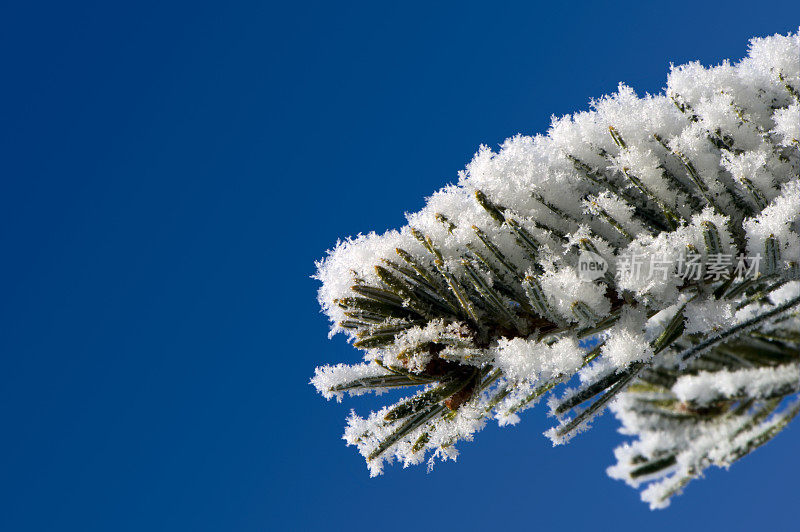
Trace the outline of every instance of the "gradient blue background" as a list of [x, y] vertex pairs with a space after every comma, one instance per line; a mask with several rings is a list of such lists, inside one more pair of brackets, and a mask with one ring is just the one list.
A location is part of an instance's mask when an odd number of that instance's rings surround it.
[[798, 425], [727, 473], [715, 469], [664, 512], [649, 512], [634, 490], [604, 475], [620, 436], [610, 415], [568, 447], [552, 449], [541, 432], [550, 425], [541, 407], [514, 428], [489, 427], [472, 443], [462, 444], [459, 464], [440, 464], [433, 473], [396, 467], [371, 481], [360, 456], [339, 439], [350, 407], [364, 412], [378, 403], [372, 396], [327, 404], [307, 383], [317, 364], [359, 359], [340, 336], [328, 342], [326, 322], [315, 301], [314, 261], [341, 236], [400, 226], [431, 192], [453, 180], [482, 142], [494, 146], [512, 134], [544, 132], [552, 116], [587, 108], [588, 99], [613, 91], [624, 80], [642, 93], [660, 91], [670, 63], [698, 59], [707, 64], [744, 56], [748, 37], [797, 30], [800, 9], [789, 2], [659, 3], [475, 3], [379, 5], [375, 3], [135, 2], [128, 6], [101, 1], [5, 4], [0, 10], [0, 150], [2, 167], [0, 195], [0, 529], [5, 531], [294, 530], [559, 529], [635, 530], [797, 528]]

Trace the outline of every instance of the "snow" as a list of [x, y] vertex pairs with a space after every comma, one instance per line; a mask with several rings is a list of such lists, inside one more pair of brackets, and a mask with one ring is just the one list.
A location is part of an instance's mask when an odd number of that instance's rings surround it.
[[578, 343], [574, 338], [568, 337], [559, 340], [550, 345], [540, 342], [536, 338], [522, 339], [524, 338], [500, 339], [495, 357], [495, 363], [509, 378], [517, 380], [526, 380], [534, 382], [555, 377], [564, 374], [571, 374], [581, 367], [585, 351], [579, 347]]
[[608, 336], [601, 350], [603, 357], [611, 361], [614, 366], [620, 370], [625, 368], [634, 362], [646, 361], [653, 356], [653, 350], [645, 335], [644, 327], [647, 319], [645, 311], [626, 307], [616, 325], [609, 330]]
[[575, 302], [583, 302], [598, 316], [604, 316], [609, 312], [610, 303], [604, 295], [604, 287], [591, 281], [581, 279], [574, 268], [566, 267], [556, 271], [547, 272], [542, 276], [541, 284], [549, 300], [555, 309], [563, 318], [573, 321], [577, 321], [572, 309]]
[[709, 332], [713, 333], [728, 328], [736, 323], [734, 304], [729, 301], [721, 301], [711, 298], [707, 299], [693, 301], [687, 304], [684, 311], [686, 318], [686, 327], [684, 332], [687, 334], [694, 334], [704, 332]]
[[786, 261], [791, 260], [795, 262], [800, 261], [800, 229], [797, 224], [800, 220], [800, 179], [796, 178], [783, 185], [780, 195], [773, 200], [767, 207], [756, 216], [745, 221], [743, 225], [747, 235], [748, 243], [748, 251], [751, 257], [757, 254], [765, 255], [766, 238], [775, 238], [779, 244], [781, 257]]
[[[334, 366], [328, 365], [315, 368], [315, 374], [310, 383], [327, 399], [336, 398], [337, 402], [341, 402], [344, 392], [332, 390], [339, 386], [357, 381], [366, 377], [375, 377], [388, 375], [390, 373], [376, 364], [372, 363], [366, 363], [353, 365], [339, 364]], [[365, 393], [369, 390], [355, 388], [347, 391], [352, 396], [360, 395]], [[374, 390], [379, 393], [385, 390], [379, 388]]]
[[777, 391], [788, 389], [798, 389], [800, 385], [800, 366], [794, 365], [749, 369], [734, 371], [701, 372], [696, 375], [686, 375], [679, 378], [672, 390], [680, 400], [686, 402], [690, 401], [704, 405], [721, 398], [730, 398], [740, 396], [759, 398], [769, 397]]

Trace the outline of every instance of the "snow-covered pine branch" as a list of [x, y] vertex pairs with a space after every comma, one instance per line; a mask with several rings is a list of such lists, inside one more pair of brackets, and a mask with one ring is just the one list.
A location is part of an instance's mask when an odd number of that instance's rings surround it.
[[319, 302], [333, 323], [332, 333], [343, 332], [366, 354], [364, 364], [319, 367], [311, 383], [327, 398], [400, 387], [417, 387], [417, 392], [364, 418], [352, 413], [344, 437], [365, 456], [373, 476], [395, 458], [406, 465], [456, 457], [455, 442], [470, 439], [492, 418], [502, 425], [519, 422], [519, 414], [556, 388], [548, 403], [559, 424], [545, 433], [557, 444], [569, 440], [609, 405], [634, 441], [616, 450], [617, 463], [608, 473], [635, 486], [650, 482], [642, 498], [659, 508], [710, 465], [727, 466], [775, 436], [797, 412], [800, 371], [800, 178], [800, 36], [792, 35], [752, 39], [746, 59], [709, 68], [693, 63], [672, 68], [663, 94], [640, 97], [622, 83], [617, 93], [591, 102], [592, 110], [554, 120], [548, 134], [507, 139], [496, 153], [483, 145], [456, 184], [441, 189], [399, 230], [346, 239], [318, 263]]

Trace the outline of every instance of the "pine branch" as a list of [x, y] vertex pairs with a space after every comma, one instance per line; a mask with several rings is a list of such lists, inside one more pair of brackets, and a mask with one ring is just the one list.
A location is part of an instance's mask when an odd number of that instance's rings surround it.
[[318, 265], [319, 299], [336, 332], [343, 332], [364, 354], [364, 364], [319, 367], [311, 383], [328, 399], [393, 388], [417, 388], [415, 393], [364, 418], [352, 413], [345, 432], [345, 440], [359, 449], [374, 476], [395, 458], [407, 465], [455, 456], [455, 442], [471, 438], [492, 418], [502, 425], [519, 422], [519, 415], [553, 391], [547, 403], [560, 424], [545, 433], [556, 443], [567, 442], [609, 406], [635, 440], [615, 450], [618, 462], [608, 473], [636, 487], [648, 484], [641, 496], [654, 507], [662, 507], [710, 465], [725, 467], [774, 438], [800, 410], [800, 178], [800, 37], [796, 34], [752, 40], [749, 57], [734, 66], [704, 68], [694, 63], [672, 69], [664, 94], [639, 99], [628, 86], [594, 103], [594, 110], [555, 121], [547, 136], [509, 138], [497, 154], [482, 146], [457, 184], [438, 192], [401, 230], [343, 241]]

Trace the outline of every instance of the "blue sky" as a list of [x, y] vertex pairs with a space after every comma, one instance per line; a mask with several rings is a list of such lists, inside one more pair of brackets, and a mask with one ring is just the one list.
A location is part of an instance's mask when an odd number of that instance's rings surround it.
[[800, 427], [795, 426], [727, 473], [715, 469], [664, 512], [650, 512], [633, 490], [604, 476], [620, 437], [610, 415], [568, 446], [553, 449], [541, 434], [550, 424], [541, 408], [529, 413], [517, 428], [487, 428], [473, 443], [462, 444], [459, 463], [440, 464], [435, 470], [390, 468], [382, 478], [370, 479], [360, 456], [340, 440], [344, 418], [351, 407], [363, 412], [379, 404], [372, 396], [328, 404], [307, 384], [316, 364], [357, 360], [359, 354], [338, 337], [330, 341], [315, 299], [314, 263], [339, 237], [399, 226], [435, 190], [453, 180], [482, 142], [494, 146], [511, 134], [545, 132], [552, 114], [573, 113], [625, 81], [641, 93], [660, 91], [670, 63], [698, 59], [707, 64], [745, 55], [748, 37], [797, 30], [800, 10], [787, 2], [665, 3], [634, 2], [389, 4], [377, 3], [139, 2], [123, 6], [108, 2], [28, 2], [0, 7], [1, 158], [0, 411], [0, 529], [105, 531], [342, 529], [387, 530], [537, 528], [641, 530], [795, 528]]

